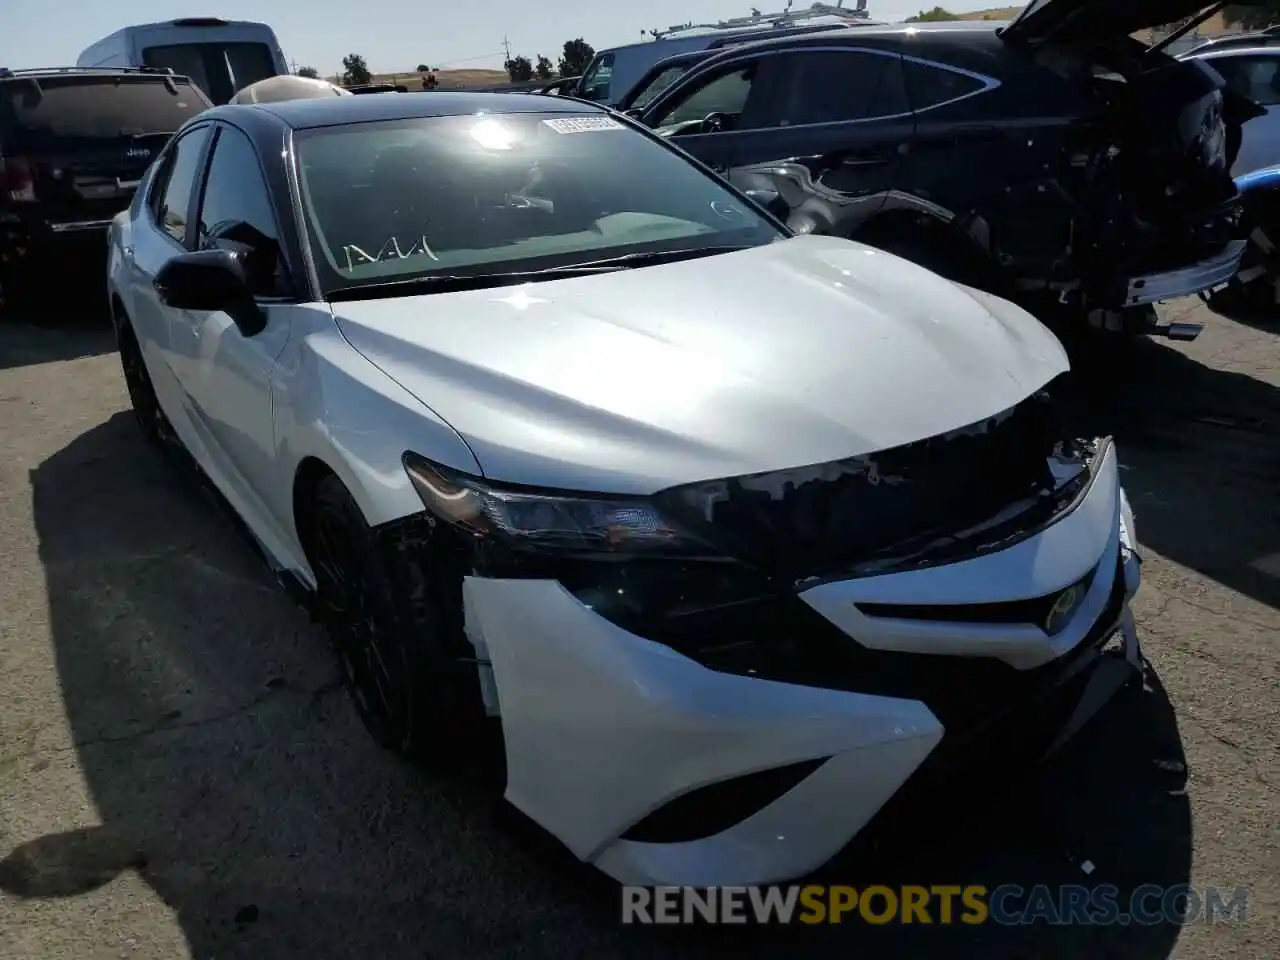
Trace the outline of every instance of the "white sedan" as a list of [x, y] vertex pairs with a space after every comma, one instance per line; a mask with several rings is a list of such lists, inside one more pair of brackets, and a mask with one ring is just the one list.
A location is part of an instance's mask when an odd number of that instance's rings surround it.
[[1048, 391], [1069, 366], [1056, 338], [1022, 309], [839, 237], [796, 236], [680, 151], [623, 119], [584, 103], [515, 95], [441, 93], [221, 106], [192, 121], [172, 140], [110, 232], [109, 282], [124, 374], [142, 430], [165, 449], [186, 451], [239, 515], [278, 574], [321, 611], [361, 718], [381, 743], [429, 762], [450, 765], [501, 730], [508, 799], [582, 858], [624, 882], [701, 885], [764, 883], [804, 874], [918, 802], [946, 805], [951, 774], [973, 777], [980, 758], [1025, 764], [1074, 731], [1130, 673], [1139, 655], [1128, 604], [1139, 583], [1134, 531], [1111, 441], [1063, 435]]

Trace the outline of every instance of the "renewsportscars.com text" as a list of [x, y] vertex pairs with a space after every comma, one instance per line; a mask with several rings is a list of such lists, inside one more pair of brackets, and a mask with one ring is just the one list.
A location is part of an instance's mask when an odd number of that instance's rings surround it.
[[1126, 895], [1113, 885], [1020, 886], [1011, 884], [990, 888], [978, 885], [888, 886], [785, 886], [701, 888], [679, 887], [622, 887], [622, 923], [627, 924], [837, 924], [845, 922], [873, 924], [996, 925], [1107, 926], [1241, 922], [1247, 919], [1249, 889], [1241, 888], [1142, 885]]

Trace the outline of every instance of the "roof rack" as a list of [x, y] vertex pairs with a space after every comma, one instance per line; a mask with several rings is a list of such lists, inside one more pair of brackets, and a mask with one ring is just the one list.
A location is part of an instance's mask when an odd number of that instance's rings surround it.
[[814, 1], [807, 9], [793, 11], [794, 0], [788, 0], [784, 10], [774, 13], [760, 13], [754, 10], [750, 16], [732, 18], [711, 23], [698, 24], [691, 22], [673, 25], [665, 29], [654, 29], [647, 32], [655, 40], [670, 38], [674, 34], [697, 30], [725, 31], [768, 26], [779, 27], [802, 23], [824, 17], [835, 17], [845, 21], [869, 19], [866, 0], [856, 0], [856, 7], [851, 9], [843, 6], [845, 0], [839, 0], [833, 5]]
[[16, 70], [0, 67], [0, 79], [27, 76], [37, 76], [57, 74], [96, 73], [114, 74], [121, 73], [135, 73], [178, 76], [170, 67], [80, 67], [69, 67], [26, 68]]

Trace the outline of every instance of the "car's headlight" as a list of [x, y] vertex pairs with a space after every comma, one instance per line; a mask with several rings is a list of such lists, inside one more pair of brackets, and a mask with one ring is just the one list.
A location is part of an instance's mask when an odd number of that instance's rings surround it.
[[408, 476], [427, 509], [438, 518], [475, 537], [500, 539], [514, 546], [564, 553], [595, 554], [704, 556], [712, 552], [706, 544], [669, 521], [647, 500], [637, 497], [590, 496], [500, 487], [434, 464], [411, 452], [402, 458]]

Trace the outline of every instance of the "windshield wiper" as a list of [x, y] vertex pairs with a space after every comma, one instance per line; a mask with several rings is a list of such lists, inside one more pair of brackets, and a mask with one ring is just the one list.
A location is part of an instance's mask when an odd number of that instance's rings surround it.
[[750, 245], [718, 245], [684, 249], [634, 253], [576, 265], [577, 268], [605, 268], [624, 269], [634, 267], [674, 262], [733, 252], [748, 249]]
[[455, 292], [490, 288], [598, 274], [624, 269], [624, 265], [575, 265], [534, 271], [520, 271], [467, 275], [435, 275], [345, 288], [330, 292], [326, 299], [332, 302], [407, 296], [417, 294]]
[[626, 254], [612, 258], [539, 270], [466, 275], [432, 275], [409, 279], [349, 287], [330, 292], [326, 298], [329, 302], [336, 302], [408, 296], [419, 294], [458, 292], [601, 274], [643, 266], [695, 258], [746, 249], [741, 246], [714, 246], [688, 249]]

